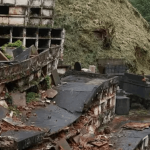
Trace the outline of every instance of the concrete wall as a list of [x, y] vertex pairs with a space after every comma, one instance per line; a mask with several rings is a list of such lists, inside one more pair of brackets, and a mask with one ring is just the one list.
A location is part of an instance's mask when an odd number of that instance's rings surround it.
[[[16, 26], [10, 27], [0, 26], [0, 47], [9, 42], [14, 42], [18, 40], [20, 40], [22, 41], [24, 46], [26, 47], [30, 47], [31, 45], [35, 45], [37, 49], [44, 49], [60, 45], [63, 50], [64, 38], [65, 36], [63, 32], [65, 31], [63, 29], [59, 29], [41, 28], [37, 28], [31, 27], [33, 28], [27, 27], [28, 28], [24, 27], [20, 26], [21, 27], [14, 27]], [[23, 19], [21, 18], [11, 18], [10, 23], [12, 24], [15, 22], [23, 22]], [[3, 18], [3, 20], [8, 21], [6, 18]], [[64, 50], [60, 51], [63, 52], [63, 51]], [[38, 20], [37, 21], [38, 23]]]
[[0, 23], [2, 23], [4, 25], [18, 25], [33, 26], [31, 25], [40, 26], [53, 26], [53, 19], [54, 13], [55, 1], [53, 0], [14, 0], [2, 0], [4, 1], [0, 1], [0, 10], [1, 8], [0, 15]]
[[91, 120], [90, 125], [87, 126], [88, 131], [92, 134], [94, 134], [95, 130], [101, 126], [105, 124], [106, 124], [112, 120], [115, 114], [116, 97], [116, 95], [117, 85], [115, 84], [113, 85], [112, 85], [102, 90], [98, 93], [97, 94], [96, 100], [93, 101], [93, 106], [91, 106], [91, 107], [90, 115], [88, 116], [91, 116]]

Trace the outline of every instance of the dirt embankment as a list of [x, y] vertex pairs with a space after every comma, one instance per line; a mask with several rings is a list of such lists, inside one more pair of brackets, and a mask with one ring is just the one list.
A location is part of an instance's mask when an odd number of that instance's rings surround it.
[[97, 64], [96, 60], [100, 58], [125, 58], [126, 62], [130, 67], [130, 70], [135, 73], [140, 73], [143, 71], [148, 74], [150, 73], [149, 69], [150, 65], [150, 29], [149, 25], [131, 4], [126, 0], [71, 0], [56, 0], [55, 21], [55, 27], [64, 27], [66, 30], [66, 37], [65, 46], [64, 59], [65, 63], [70, 64], [74, 64], [74, 62], [78, 61], [82, 63], [85, 68], [90, 64]]

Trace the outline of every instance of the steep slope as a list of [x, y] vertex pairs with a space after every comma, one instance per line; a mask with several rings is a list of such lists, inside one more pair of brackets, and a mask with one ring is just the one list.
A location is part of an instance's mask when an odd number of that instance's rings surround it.
[[129, 66], [131, 71], [134, 72], [139, 73], [143, 71], [148, 74], [150, 67], [150, 36], [149, 25], [131, 4], [126, 0], [62, 0], [57, 0], [56, 2], [55, 23], [55, 27], [64, 27], [66, 30], [66, 39], [65, 44], [64, 59], [65, 63], [70, 64], [74, 64], [74, 62], [78, 61], [82, 63], [85, 68], [90, 64], [94, 64], [97, 65], [97, 59], [102, 58], [125, 58], [126, 62]]

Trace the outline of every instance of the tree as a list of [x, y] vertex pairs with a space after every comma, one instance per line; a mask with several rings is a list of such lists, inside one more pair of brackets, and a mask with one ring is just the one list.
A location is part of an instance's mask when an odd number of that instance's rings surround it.
[[129, 0], [132, 5], [136, 8], [138, 9], [138, 10], [147, 21], [150, 22], [150, 0]]

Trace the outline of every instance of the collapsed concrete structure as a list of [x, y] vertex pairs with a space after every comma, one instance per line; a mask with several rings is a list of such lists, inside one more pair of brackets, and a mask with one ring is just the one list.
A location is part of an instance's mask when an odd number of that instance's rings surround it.
[[[0, 107], [1, 134], [0, 139], [0, 148], [3, 149], [15, 150], [17, 149], [21, 150], [26, 149], [44, 141], [48, 134], [48, 140], [50, 140], [47, 146], [47, 149], [58, 149], [58, 147], [69, 150], [70, 148], [66, 140], [69, 139], [73, 140], [77, 144], [81, 144], [83, 148], [87, 147], [91, 149], [95, 146], [98, 148], [109, 144], [107, 139], [104, 135], [101, 142], [101, 135], [95, 135], [100, 126], [102, 126], [110, 122], [113, 118], [115, 114], [116, 100], [116, 92], [119, 81], [119, 77], [109, 77], [106, 75], [102, 75], [91, 73], [87, 73], [75, 71], [70, 71], [65, 74], [61, 80], [62, 84], [54, 88], [58, 91], [57, 97], [53, 92], [53, 98], [49, 99], [42, 99], [38, 102], [35, 102], [24, 107], [17, 107], [10, 112], [2, 107]], [[54, 20], [54, 12], [55, 0], [0, 0], [0, 48], [7, 43], [12, 43], [18, 40], [22, 42], [22, 46], [15, 48], [10, 48], [6, 47], [5, 52], [10, 54], [13, 58], [9, 60], [0, 52], [0, 94], [5, 95], [3, 94], [16, 91], [22, 94], [17, 102], [12, 104], [18, 105], [18, 103], [23, 103], [24, 92], [30, 88], [36, 86], [45, 79], [45, 77], [53, 74], [54, 78], [58, 76], [56, 71], [59, 59], [61, 59], [63, 54], [63, 46], [65, 35], [65, 30], [52, 28]], [[126, 70], [124, 64], [118, 65], [117, 68], [115, 62], [111, 67], [109, 64], [105, 67], [105, 71], [109, 74], [114, 75], [114, 74], [118, 75], [118, 71], [122, 75]], [[147, 146], [148, 136], [137, 146], [145, 147]], [[59, 134], [64, 131], [65, 135], [62, 141], [58, 139]], [[19, 111], [19, 117], [17, 118], [13, 117], [14, 111]], [[42, 90], [42, 95], [46, 94], [51, 96], [50, 90], [48, 94]], [[91, 141], [86, 139], [92, 137]], [[107, 62], [107, 60], [102, 60], [102, 62]], [[103, 66], [101, 66], [102, 72], [103, 74]], [[87, 145], [87, 141], [92, 143], [88, 144]], [[109, 133], [109, 129], [105, 132]], [[67, 145], [67, 149], [63, 144]], [[25, 51], [22, 47], [24, 45]], [[13, 98], [17, 98], [15, 95]]]
[[[14, 1], [16, 0], [9, 1], [0, 1], [0, 24], [1, 22], [0, 31], [0, 45], [1, 47], [7, 43], [11, 43], [20, 40], [23, 44], [24, 47], [28, 48], [32, 45], [34, 45], [36, 49], [35, 51], [36, 53], [33, 58], [27, 59], [23, 59], [23, 56], [27, 54], [20, 55], [20, 59], [13, 59], [17, 62], [1, 62], [6, 60], [1, 57], [0, 78], [0, 84], [3, 84], [15, 81], [16, 86], [21, 92], [35, 85], [34, 81], [38, 82], [43, 80], [43, 76], [50, 75], [52, 70], [57, 69], [58, 62], [63, 53], [63, 47], [65, 32], [63, 29], [52, 29], [53, 24], [54, 8], [55, 4], [53, 0], [45, 0], [41, 1], [37, 0], [29, 1], [30, 0], [20, 1]], [[33, 55], [29, 53], [30, 53], [31, 49], [25, 51], [29, 54], [28, 55]], [[26, 81], [22, 79], [26, 77]], [[7, 51], [13, 51], [12, 49]], [[9, 63], [11, 65], [5, 65]]]

